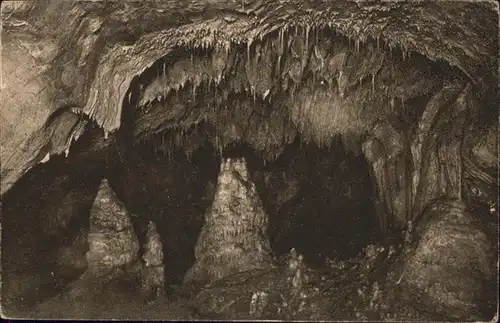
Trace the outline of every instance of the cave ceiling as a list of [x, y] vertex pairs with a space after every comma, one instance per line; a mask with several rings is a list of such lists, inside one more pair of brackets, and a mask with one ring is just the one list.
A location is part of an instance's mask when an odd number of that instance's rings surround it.
[[[404, 139], [395, 139], [380, 123], [391, 123], [390, 129], [411, 129], [403, 135], [422, 139], [412, 146], [412, 151], [421, 151], [428, 125], [420, 120], [432, 120], [443, 105], [454, 105], [454, 113], [459, 115], [464, 101], [472, 113], [497, 107], [498, 37], [498, 4], [493, 1], [418, 1], [371, 2], [367, 1], [189, 1], [114, 2], [104, 1], [69, 2], [43, 1], [13, 1], [2, 3], [2, 116], [1, 152], [2, 196], [31, 167], [57, 154], [68, 154], [71, 143], [81, 136], [86, 123], [92, 121], [103, 129], [104, 135], [97, 147], [110, 145], [109, 133], [115, 133], [126, 120], [126, 115], [132, 115], [133, 136], [138, 140], [170, 128], [180, 129], [187, 134], [178, 140], [189, 141], [189, 134], [208, 130], [216, 147], [236, 141], [247, 141], [269, 160], [279, 155], [285, 144], [293, 141], [297, 132], [312, 141], [325, 144], [336, 134], [359, 136], [368, 133], [386, 140], [388, 146], [404, 145]], [[424, 111], [412, 112], [413, 102], [420, 97], [428, 97]], [[444, 128], [456, 134], [453, 124], [442, 124]], [[423, 157], [413, 152], [415, 163]], [[466, 127], [458, 118], [455, 127]]]

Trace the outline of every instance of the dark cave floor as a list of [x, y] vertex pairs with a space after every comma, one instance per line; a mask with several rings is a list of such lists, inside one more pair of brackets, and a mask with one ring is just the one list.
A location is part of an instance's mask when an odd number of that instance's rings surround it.
[[51, 296], [40, 302], [31, 310], [5, 313], [12, 317], [47, 319], [83, 319], [154, 320], [195, 320], [200, 319], [223, 320], [260, 320], [264, 319], [279, 320], [396, 320], [411, 321], [446, 320], [442, 313], [423, 304], [408, 301], [411, 291], [399, 284], [404, 273], [400, 265], [404, 255], [395, 246], [369, 245], [360, 255], [347, 261], [327, 260], [325, 266], [313, 268], [307, 266], [298, 256], [291, 253], [274, 261], [275, 265], [270, 268], [237, 273], [201, 287], [185, 286], [168, 286], [166, 294], [149, 303], [140, 296], [140, 276], [134, 273], [119, 276], [107, 282], [77, 280], [76, 284], [55, 296]]
[[[7, 313], [11, 316], [45, 319], [147, 319], [151, 320], [180, 319], [266, 319], [323, 320], [342, 319], [361, 320], [392, 319], [403, 316], [407, 319], [418, 318], [412, 309], [395, 308], [395, 304], [388, 293], [383, 292], [393, 290], [389, 277], [397, 277], [397, 272], [388, 275], [391, 265], [397, 262], [396, 254], [393, 248], [369, 246], [362, 255], [347, 261], [328, 260], [325, 267], [312, 269], [305, 264], [301, 259], [289, 254], [277, 260], [274, 267], [260, 270], [254, 270], [233, 275], [200, 288], [173, 286], [167, 288], [166, 296], [160, 296], [154, 302], [146, 303], [140, 296], [140, 280], [138, 275], [132, 274], [123, 275], [105, 283], [87, 281], [79, 284], [39, 303], [28, 313]], [[81, 289], [75, 294], [75, 288]]]
[[145, 319], [154, 320], [192, 320], [202, 318], [189, 306], [189, 299], [181, 296], [171, 294], [164, 296], [160, 296], [153, 302], [145, 302], [139, 295], [139, 280], [135, 278], [117, 278], [96, 288], [88, 291], [84, 295], [79, 295], [76, 299], [68, 295], [70, 292], [63, 292], [56, 296], [41, 302], [36, 307], [28, 316], [32, 318], [49, 319], [107, 319], [130, 320], [141, 320]]

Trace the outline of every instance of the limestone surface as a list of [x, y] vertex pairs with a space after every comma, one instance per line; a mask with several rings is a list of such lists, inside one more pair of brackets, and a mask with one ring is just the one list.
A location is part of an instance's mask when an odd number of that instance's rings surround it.
[[400, 282], [412, 293], [407, 293], [415, 303], [439, 313], [445, 317], [463, 320], [478, 319], [477, 314], [485, 300], [481, 298], [484, 293], [488, 279], [494, 274], [493, 263], [494, 256], [492, 247], [485, 233], [481, 231], [467, 207], [463, 202], [456, 200], [437, 201], [429, 206], [416, 232], [419, 237], [415, 250], [408, 257], [402, 277]]
[[268, 218], [256, 190], [255, 184], [250, 180], [245, 158], [235, 159], [228, 158], [222, 161], [213, 205], [206, 215], [206, 220], [199, 237], [195, 252], [196, 261], [194, 265], [185, 276], [185, 282], [197, 281], [204, 282], [216, 280], [229, 275], [253, 269], [265, 268], [271, 265], [270, 247], [267, 235]]
[[99, 276], [117, 268], [132, 264], [133, 262], [137, 260], [139, 248], [138, 240], [131, 222], [130, 215], [123, 203], [119, 200], [105, 178], [101, 183], [96, 197], [90, 213], [90, 225], [88, 237], [89, 249], [86, 256], [89, 266], [89, 270], [96, 275]]

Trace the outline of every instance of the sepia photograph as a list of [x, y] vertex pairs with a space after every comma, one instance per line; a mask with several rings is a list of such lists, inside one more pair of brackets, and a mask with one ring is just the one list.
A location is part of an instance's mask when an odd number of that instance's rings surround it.
[[2, 319], [61, 320], [236, 321], [342, 321], [497, 322], [499, 318], [499, 5], [496, 0], [91, 0], [8, 0], [0, 2], [0, 215], [0, 306]]

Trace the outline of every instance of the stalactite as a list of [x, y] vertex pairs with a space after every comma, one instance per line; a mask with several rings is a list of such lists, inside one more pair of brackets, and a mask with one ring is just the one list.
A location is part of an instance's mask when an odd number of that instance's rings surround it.
[[309, 25], [306, 25], [306, 28], [304, 29], [305, 35], [305, 50], [307, 51], [309, 47], [309, 27], [310, 29]]
[[313, 31], [315, 35], [315, 46], [318, 46], [319, 44], [319, 32], [320, 34], [319, 28], [314, 28]]
[[250, 62], [251, 56], [251, 49], [252, 39], [250, 39], [252, 38], [248, 39], [247, 44], [247, 61]]

